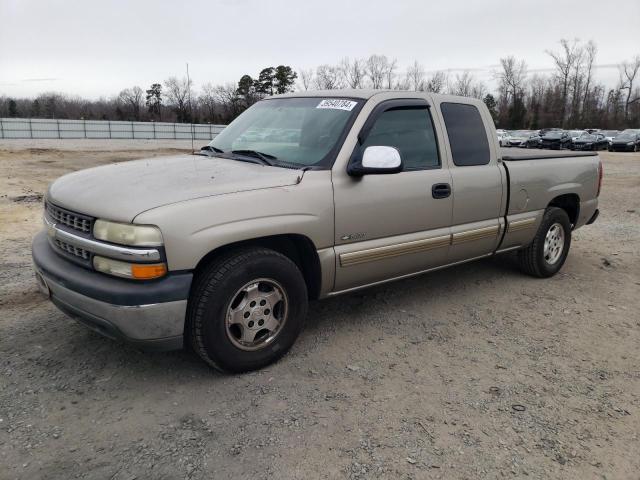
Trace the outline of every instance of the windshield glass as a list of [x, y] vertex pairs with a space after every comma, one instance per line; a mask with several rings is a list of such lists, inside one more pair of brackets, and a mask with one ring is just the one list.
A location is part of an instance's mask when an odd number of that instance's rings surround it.
[[531, 133], [531, 131], [525, 130], [520, 130], [512, 132], [512, 136], [517, 137], [528, 137]]
[[545, 137], [552, 138], [560, 138], [564, 133], [565, 132], [559, 131], [550, 131], [545, 134]]
[[612, 131], [605, 131], [599, 132], [602, 134], [607, 137], [616, 136], [618, 133], [618, 131], [614, 131], [610, 130]]
[[633, 140], [635, 136], [635, 134], [631, 133], [624, 133], [617, 135], [615, 138], [615, 140], [624, 141]]
[[592, 134], [587, 133], [583, 133], [579, 138], [579, 140], [586, 141], [592, 141], [596, 140], [596, 136]]
[[209, 145], [226, 153], [237, 151], [254, 151], [267, 156], [275, 166], [281, 163], [301, 166], [329, 166], [332, 152], [351, 117], [356, 114], [362, 100], [315, 98], [282, 98], [266, 100], [256, 103], [225, 128]]
[[571, 131], [570, 134], [572, 136], [580, 136], [587, 133], [587, 132], [580, 130], [573, 130], [575, 131]]

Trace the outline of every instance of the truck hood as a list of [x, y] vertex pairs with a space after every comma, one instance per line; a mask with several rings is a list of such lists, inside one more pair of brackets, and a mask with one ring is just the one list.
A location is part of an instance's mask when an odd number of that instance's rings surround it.
[[47, 199], [58, 206], [90, 216], [130, 223], [139, 213], [156, 207], [203, 197], [298, 184], [301, 171], [220, 158], [195, 155], [180, 155], [124, 162], [87, 169], [65, 175], [52, 183], [48, 188]]

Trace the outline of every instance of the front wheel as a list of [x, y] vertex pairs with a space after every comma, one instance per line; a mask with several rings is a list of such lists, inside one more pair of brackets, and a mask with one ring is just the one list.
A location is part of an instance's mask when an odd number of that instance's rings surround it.
[[306, 283], [297, 265], [287, 257], [273, 250], [262, 248], [247, 248], [230, 253], [211, 263], [197, 278], [189, 305], [187, 331], [188, 339], [192, 347], [204, 361], [218, 370], [235, 373], [259, 369], [277, 360], [289, 350], [301, 331], [306, 315], [308, 303]]
[[565, 210], [550, 206], [545, 212], [541, 223], [532, 243], [527, 247], [518, 252], [518, 261], [522, 270], [526, 273], [535, 277], [544, 278], [553, 276], [561, 269], [567, 257], [571, 242], [571, 223]]

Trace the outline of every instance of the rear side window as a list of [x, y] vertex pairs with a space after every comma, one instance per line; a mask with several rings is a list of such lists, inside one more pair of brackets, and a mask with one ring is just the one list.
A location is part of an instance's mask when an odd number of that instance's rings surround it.
[[452, 152], [453, 161], [456, 166], [464, 166], [485, 165], [489, 163], [490, 157], [489, 145], [483, 121], [477, 108], [473, 105], [453, 103], [442, 103], [441, 108]]
[[369, 146], [393, 146], [399, 150], [405, 170], [416, 170], [440, 167], [439, 158], [435, 134], [429, 111], [426, 107], [392, 108], [384, 112], [377, 118], [362, 146], [363, 150]]

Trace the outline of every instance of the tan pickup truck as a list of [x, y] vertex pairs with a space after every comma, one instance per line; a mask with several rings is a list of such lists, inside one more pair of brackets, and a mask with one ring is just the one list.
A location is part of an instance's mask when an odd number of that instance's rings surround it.
[[328, 297], [516, 249], [523, 271], [537, 277], [550, 277], [562, 267], [569, 251], [572, 230], [596, 220], [602, 168], [597, 154], [581, 153], [508, 157], [500, 151], [490, 114], [481, 101], [469, 98], [396, 91], [336, 90], [290, 94], [268, 98], [249, 108], [199, 153], [114, 164], [67, 174], [50, 185], [45, 200], [45, 230], [33, 239], [33, 258], [39, 286], [59, 308], [104, 335], [152, 348], [169, 349], [191, 346], [208, 364], [231, 373], [259, 368], [281, 357], [292, 345], [303, 326], [309, 300]]

